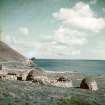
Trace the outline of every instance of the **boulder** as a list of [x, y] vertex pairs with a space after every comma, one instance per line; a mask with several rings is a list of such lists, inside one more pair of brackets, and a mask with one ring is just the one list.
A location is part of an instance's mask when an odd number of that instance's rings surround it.
[[92, 78], [91, 77], [87, 77], [85, 78], [81, 81], [80, 88], [84, 89], [88, 89], [94, 91], [98, 90], [97, 82]]

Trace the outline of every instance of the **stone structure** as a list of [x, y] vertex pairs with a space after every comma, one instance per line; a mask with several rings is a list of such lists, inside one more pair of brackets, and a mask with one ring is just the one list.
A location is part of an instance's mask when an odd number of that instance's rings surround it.
[[25, 63], [27, 66], [31, 67], [33, 62], [31, 59], [27, 59]]
[[0, 80], [6, 80], [6, 75], [0, 74]]
[[61, 76], [55, 80], [52, 81], [51, 79], [50, 83], [53, 87], [54, 86], [58, 87], [67, 88], [73, 87], [72, 82], [72, 80], [70, 80], [64, 77], [65, 76]]
[[97, 84], [95, 80], [89, 77], [85, 78], [81, 81], [80, 88], [84, 89], [88, 89], [94, 91], [98, 90], [98, 88]]
[[65, 76], [60, 76], [57, 80], [57, 82], [64, 82], [69, 80], [64, 77]]
[[47, 77], [47, 74], [42, 71], [34, 69], [35, 70], [31, 70], [28, 74], [26, 80], [29, 81], [35, 80], [37, 77]]

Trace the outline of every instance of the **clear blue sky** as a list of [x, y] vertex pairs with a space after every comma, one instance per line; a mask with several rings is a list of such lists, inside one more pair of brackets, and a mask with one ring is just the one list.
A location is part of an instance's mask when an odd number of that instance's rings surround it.
[[0, 0], [0, 32], [2, 36], [2, 40], [21, 53], [26, 56], [29, 57], [35, 56], [36, 58], [40, 58], [67, 59], [105, 59], [105, 0]]

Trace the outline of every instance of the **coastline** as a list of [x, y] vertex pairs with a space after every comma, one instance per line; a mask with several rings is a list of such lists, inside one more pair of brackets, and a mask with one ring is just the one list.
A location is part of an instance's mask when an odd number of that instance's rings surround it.
[[62, 74], [69, 73], [80, 73], [76, 71], [62, 71], [64, 70], [60, 71], [53, 71], [43, 70], [47, 73], [54, 73], [52, 74], [60, 73], [64, 73]]

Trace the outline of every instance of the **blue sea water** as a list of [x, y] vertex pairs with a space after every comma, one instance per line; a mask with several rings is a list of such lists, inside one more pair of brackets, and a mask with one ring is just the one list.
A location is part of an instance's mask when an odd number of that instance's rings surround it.
[[86, 74], [93, 75], [105, 75], [105, 60], [65, 60], [49, 59], [37, 59], [34, 61], [37, 65], [37, 66], [42, 68], [48, 71], [75, 71]]

